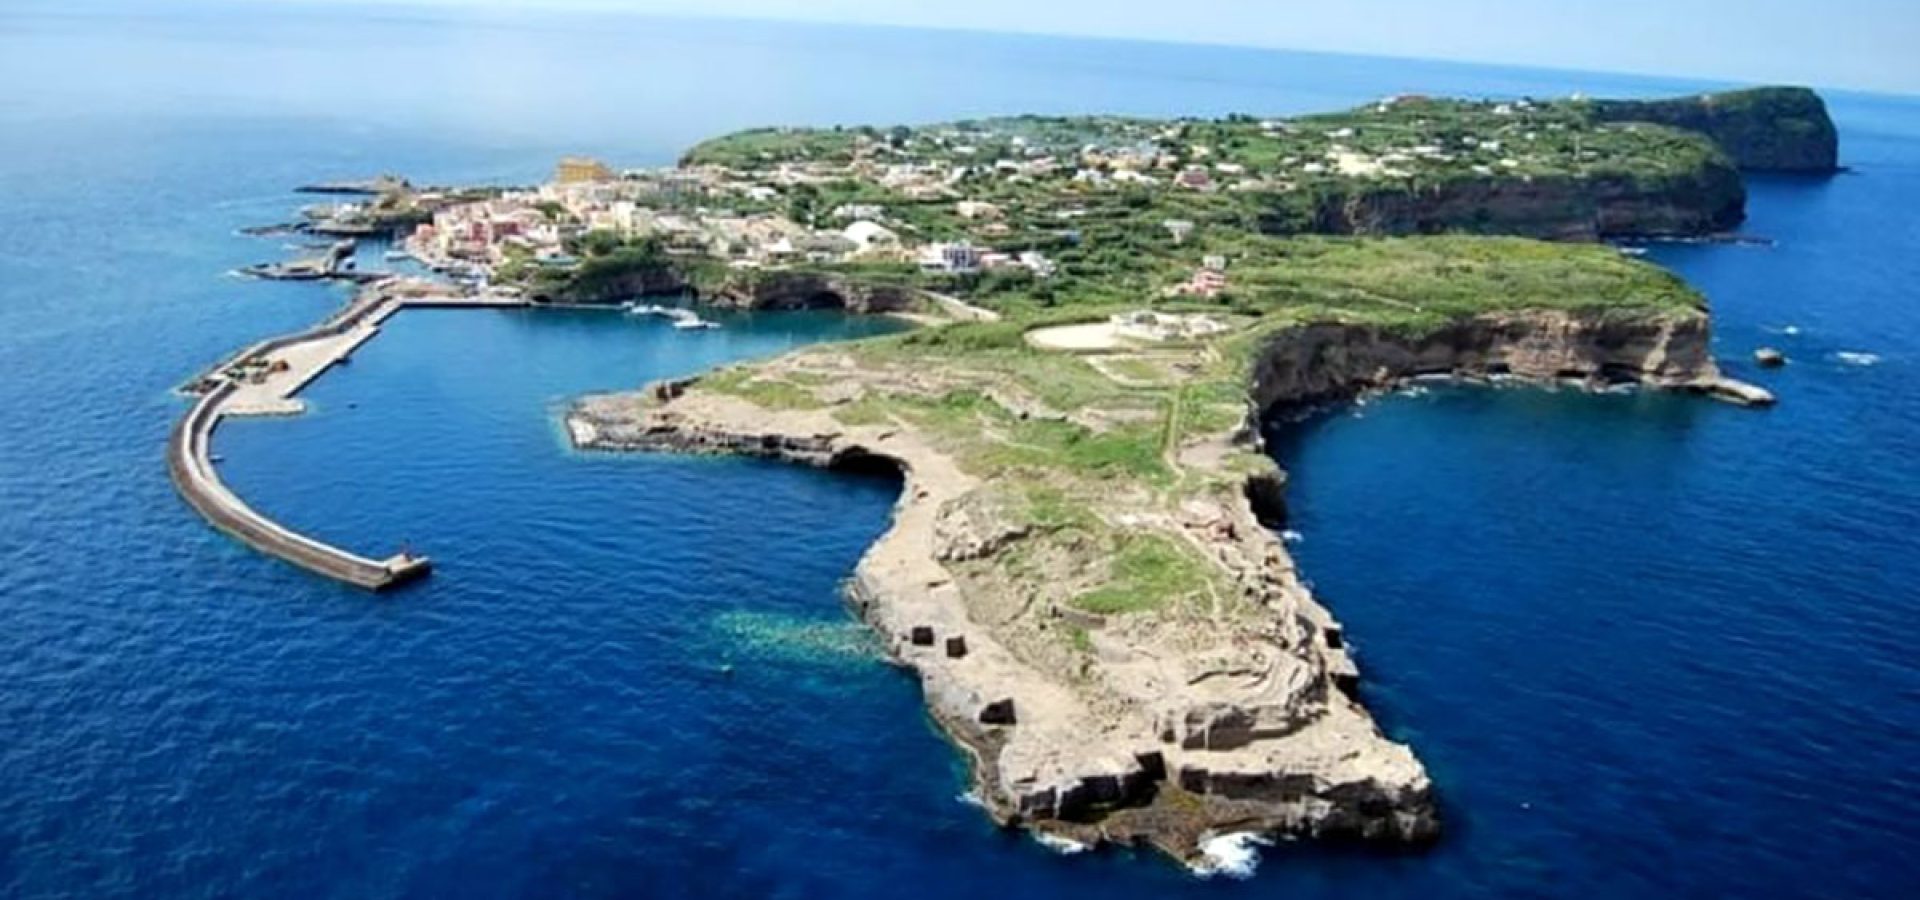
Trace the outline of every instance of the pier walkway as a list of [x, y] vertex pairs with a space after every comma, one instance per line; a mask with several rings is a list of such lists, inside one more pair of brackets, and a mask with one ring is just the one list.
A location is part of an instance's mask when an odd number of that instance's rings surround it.
[[255, 511], [224, 485], [215, 469], [210, 448], [214, 431], [225, 416], [297, 415], [306, 407], [294, 395], [375, 335], [383, 321], [405, 308], [508, 308], [528, 305], [525, 301], [512, 297], [448, 295], [425, 283], [398, 281], [369, 288], [336, 315], [305, 331], [252, 345], [197, 380], [192, 387], [200, 395], [188, 413], [176, 424], [169, 441], [168, 464], [171, 479], [186, 501], [213, 525], [257, 550], [330, 578], [368, 590], [382, 590], [428, 574], [431, 560], [403, 552], [381, 560], [367, 558], [291, 531]]

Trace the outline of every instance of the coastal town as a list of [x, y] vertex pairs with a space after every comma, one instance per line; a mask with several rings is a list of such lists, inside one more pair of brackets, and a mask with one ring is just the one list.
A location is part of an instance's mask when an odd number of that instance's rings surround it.
[[[558, 162], [552, 180], [532, 190], [507, 191], [481, 201], [446, 207], [403, 239], [407, 253], [436, 269], [482, 277], [534, 267], [566, 268], [578, 264], [582, 242], [654, 240], [671, 256], [719, 258], [732, 270], [775, 268], [797, 264], [888, 264], [914, 266], [929, 272], [968, 274], [1017, 266], [1040, 278], [1054, 274], [1054, 264], [1036, 251], [1004, 252], [976, 245], [969, 237], [926, 241], [906, 237], [879, 204], [845, 204], [801, 222], [782, 207], [782, 200], [844, 173], [813, 167], [779, 167], [763, 176], [710, 165], [661, 170], [615, 171], [596, 159], [568, 158]], [[953, 203], [961, 218], [989, 219], [999, 212], [991, 204], [961, 199]]]
[[[394, 253], [488, 290], [558, 302], [607, 299], [577, 287], [583, 270], [603, 279], [621, 266], [674, 272], [647, 284], [705, 292], [773, 271], [833, 272], [976, 299], [989, 306], [1041, 307], [1164, 300], [1230, 304], [1244, 292], [1270, 292], [1287, 274], [1274, 271], [1271, 240], [1301, 234], [1506, 233], [1576, 239], [1718, 232], [1736, 225], [1743, 193], [1732, 162], [1703, 134], [1619, 117], [1586, 99], [1466, 101], [1399, 95], [1345, 112], [1288, 119], [1247, 117], [1163, 121], [1100, 117], [1016, 117], [912, 127], [752, 130], [696, 145], [673, 167], [622, 170], [590, 157], [563, 158], [545, 183], [524, 189], [418, 188], [399, 177], [312, 186], [315, 192], [363, 195], [349, 202], [309, 207], [304, 230], [333, 239], [392, 235]], [[261, 270], [271, 277], [347, 276], [339, 258]]]

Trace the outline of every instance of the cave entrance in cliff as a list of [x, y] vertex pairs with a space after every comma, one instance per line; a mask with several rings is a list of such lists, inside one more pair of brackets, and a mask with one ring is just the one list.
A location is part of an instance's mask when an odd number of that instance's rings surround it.
[[800, 304], [800, 308], [810, 310], [839, 310], [847, 308], [848, 303], [845, 297], [836, 291], [821, 289], [805, 296]]
[[1598, 373], [1600, 380], [1609, 385], [1622, 385], [1639, 383], [1642, 379], [1642, 371], [1636, 367], [1628, 365], [1615, 363], [1606, 363], [1601, 366]]
[[830, 460], [827, 467], [830, 471], [856, 477], [877, 479], [899, 484], [904, 482], [905, 471], [897, 461], [890, 457], [879, 455], [858, 447], [852, 447], [836, 453]]

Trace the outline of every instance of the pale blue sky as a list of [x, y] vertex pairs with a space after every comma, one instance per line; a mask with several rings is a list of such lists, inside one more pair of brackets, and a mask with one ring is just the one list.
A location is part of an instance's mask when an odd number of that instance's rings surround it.
[[1214, 43], [1657, 74], [1752, 82], [1786, 82], [1920, 94], [1920, 0], [1387, 0], [941, 0], [391, 0], [360, 0], [383, 4], [445, 7], [624, 10], [651, 13], [922, 26]]

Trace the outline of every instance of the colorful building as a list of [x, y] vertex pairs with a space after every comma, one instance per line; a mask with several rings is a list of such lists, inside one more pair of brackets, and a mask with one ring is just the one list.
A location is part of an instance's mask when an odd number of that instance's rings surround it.
[[617, 180], [617, 175], [603, 163], [595, 159], [583, 157], [567, 157], [560, 160], [556, 167], [554, 181], [559, 184], [575, 184], [612, 181]]

